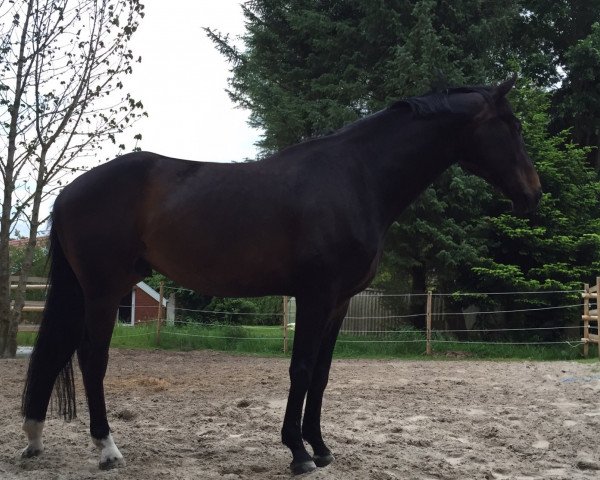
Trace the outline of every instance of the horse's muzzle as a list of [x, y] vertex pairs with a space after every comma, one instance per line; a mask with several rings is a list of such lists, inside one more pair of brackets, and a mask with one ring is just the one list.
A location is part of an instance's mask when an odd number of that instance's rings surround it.
[[542, 195], [542, 189], [540, 188], [535, 190], [530, 193], [525, 193], [521, 195], [517, 198], [513, 200], [513, 209], [516, 214], [521, 215], [527, 215], [533, 213], [537, 208], [540, 202]]

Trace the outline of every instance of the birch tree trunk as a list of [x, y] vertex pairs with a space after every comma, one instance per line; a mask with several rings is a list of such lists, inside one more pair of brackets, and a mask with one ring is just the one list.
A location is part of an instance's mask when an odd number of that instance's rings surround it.
[[[6, 138], [0, 137], [0, 167], [4, 189], [0, 219], [0, 357], [14, 356], [16, 349], [16, 336], [25, 298], [25, 287], [32, 262], [43, 204], [79, 171], [90, 168], [76, 162], [87, 152], [94, 156], [101, 150], [101, 143], [111, 142], [116, 145], [116, 137], [145, 115], [142, 104], [123, 92], [123, 77], [131, 73], [133, 64], [140, 61], [129, 48], [129, 42], [144, 15], [144, 6], [137, 0], [0, 0], [0, 68], [13, 83], [9, 85], [0, 76], [0, 122], [5, 125]], [[16, 222], [26, 216], [29, 221], [29, 239], [15, 299], [15, 310], [11, 313], [9, 238]], [[127, 147], [120, 144], [111, 157]], [[138, 134], [132, 137], [137, 143], [142, 137]]]
[[30, 227], [29, 238], [26, 246], [18, 282], [17, 287], [13, 295], [13, 304], [8, 329], [8, 339], [5, 343], [4, 350], [1, 355], [6, 358], [12, 358], [16, 355], [18, 326], [21, 320], [24, 305], [26, 298], [26, 286], [33, 262], [34, 253], [37, 242], [37, 235], [40, 223], [40, 208], [43, 196], [44, 179], [46, 171], [45, 167], [46, 161], [47, 150], [43, 149], [40, 158], [38, 170], [38, 177], [36, 183], [36, 189], [34, 193], [30, 221]]
[[35, 0], [28, 0], [26, 17], [22, 24], [16, 70], [16, 74], [14, 86], [14, 98], [8, 109], [10, 120], [8, 132], [7, 154], [2, 171], [2, 176], [4, 187], [2, 210], [0, 220], [0, 357], [4, 357], [6, 352], [12, 351], [8, 344], [13, 343], [10, 338], [10, 269], [9, 244], [13, 212], [13, 197], [15, 186], [15, 181], [19, 167], [16, 157], [19, 115], [21, 111], [21, 103], [23, 95], [30, 77], [32, 65], [31, 60], [27, 60], [24, 54], [30, 18]]

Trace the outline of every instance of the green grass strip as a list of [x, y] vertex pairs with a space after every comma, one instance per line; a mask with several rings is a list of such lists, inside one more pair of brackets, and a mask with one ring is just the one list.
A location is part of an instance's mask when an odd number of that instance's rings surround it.
[[[432, 343], [433, 353], [432, 357], [425, 357], [425, 332], [406, 330], [376, 334], [360, 335], [340, 334], [334, 353], [337, 358], [402, 358], [406, 359], [423, 358], [525, 359], [532, 360], [578, 360], [583, 358], [583, 346], [578, 342], [560, 342], [496, 341], [459, 341], [446, 334], [434, 335]], [[205, 325], [192, 323], [170, 326], [166, 325], [161, 328], [160, 340], [157, 344], [155, 323], [132, 326], [118, 324], [115, 328], [111, 343], [112, 348], [159, 349], [186, 351], [209, 349], [244, 354], [251, 354], [269, 356], [283, 356], [283, 332], [280, 326]], [[19, 332], [18, 337], [18, 345], [33, 345], [36, 334], [29, 332]], [[589, 359], [598, 359], [597, 345], [589, 345]], [[288, 357], [293, 345], [293, 331], [289, 331]]]

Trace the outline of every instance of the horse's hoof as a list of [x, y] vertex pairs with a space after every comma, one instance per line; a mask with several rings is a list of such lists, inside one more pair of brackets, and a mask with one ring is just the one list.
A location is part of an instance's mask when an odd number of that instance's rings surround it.
[[125, 463], [123, 456], [115, 444], [111, 434], [109, 433], [106, 438], [100, 439], [92, 437], [92, 441], [97, 447], [101, 448], [99, 467], [102, 470], [107, 470], [119, 467], [124, 467]]
[[30, 445], [28, 445], [21, 453], [21, 458], [24, 458], [23, 459], [36, 457], [42, 454], [43, 450], [42, 448], [34, 447]]
[[312, 460], [308, 460], [302, 462], [296, 463], [292, 462], [290, 465], [291, 470], [293, 475], [299, 475], [311, 472], [317, 469], [316, 463]]
[[100, 470], [108, 470], [121, 467], [125, 467], [126, 464], [125, 461], [122, 457], [113, 457], [111, 458], [107, 458], [100, 461], [99, 466]]
[[328, 454], [322, 455], [314, 455], [313, 457], [314, 463], [315, 463], [317, 467], [324, 467], [328, 465], [334, 461], [334, 457], [333, 454], [329, 453]]

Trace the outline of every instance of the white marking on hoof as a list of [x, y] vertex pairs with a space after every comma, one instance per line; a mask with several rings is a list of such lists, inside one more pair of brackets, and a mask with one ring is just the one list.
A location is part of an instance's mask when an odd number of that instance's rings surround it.
[[119, 467], [125, 467], [125, 462], [121, 453], [115, 444], [111, 434], [109, 434], [105, 439], [97, 439], [92, 437], [93, 442], [97, 447], [101, 448], [101, 452], [99, 466], [100, 470], [106, 470]]
[[23, 424], [22, 429], [26, 433], [28, 440], [28, 446], [22, 451], [21, 456], [23, 458], [31, 458], [39, 455], [43, 452], [42, 431], [43, 433], [44, 421], [40, 422], [32, 419], [26, 419]]

